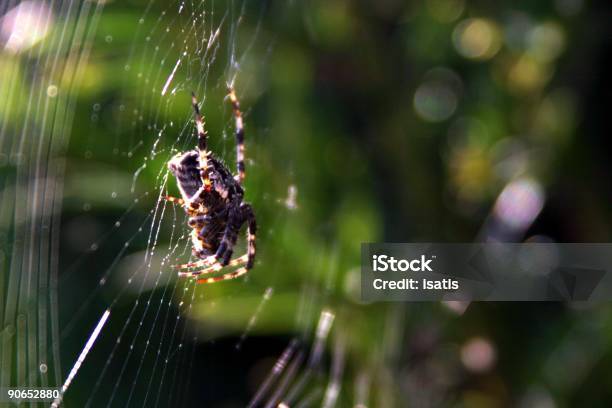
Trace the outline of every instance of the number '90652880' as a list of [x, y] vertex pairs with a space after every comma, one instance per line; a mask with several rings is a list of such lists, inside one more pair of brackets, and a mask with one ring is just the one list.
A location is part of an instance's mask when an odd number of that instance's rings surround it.
[[3, 396], [9, 400], [19, 400], [23, 401], [28, 400], [36, 400], [40, 401], [45, 400], [52, 400], [60, 396], [60, 390], [58, 389], [45, 388], [29, 389], [19, 389], [17, 388], [13, 389], [9, 388], [4, 390]]

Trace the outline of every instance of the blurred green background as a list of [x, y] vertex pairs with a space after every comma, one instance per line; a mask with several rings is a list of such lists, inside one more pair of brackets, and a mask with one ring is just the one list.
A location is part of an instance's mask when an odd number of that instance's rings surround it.
[[[336, 316], [319, 365], [294, 406], [326, 405], [334, 367], [343, 366], [336, 406], [483, 407], [532, 407], [609, 406], [611, 401], [612, 317], [610, 306], [554, 303], [465, 303], [363, 304], [358, 297], [361, 242], [436, 242], [507, 241], [610, 242], [610, 135], [611, 9], [607, 3], [576, 0], [493, 2], [455, 0], [313, 1], [131, 2], [5, 2], [0, 8], [3, 50], [0, 54], [0, 131], [2, 303], [2, 386], [60, 386], [105, 308], [112, 316], [66, 395], [66, 406], [244, 406], [251, 399], [291, 339], [298, 338], [305, 356], [310, 352], [321, 310]], [[197, 288], [190, 282], [177, 279], [171, 265], [189, 260], [188, 230], [181, 210], [158, 201], [162, 194], [179, 194], [165, 167], [171, 155], [196, 146], [189, 95], [193, 90], [200, 98], [213, 152], [234, 168], [233, 120], [225, 96], [228, 83], [234, 84], [245, 114], [247, 157], [246, 200], [254, 206], [260, 228], [256, 266], [246, 279]]]

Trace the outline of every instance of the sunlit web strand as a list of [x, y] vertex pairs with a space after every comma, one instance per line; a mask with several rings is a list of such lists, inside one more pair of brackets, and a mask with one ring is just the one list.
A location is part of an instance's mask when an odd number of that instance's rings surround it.
[[[174, 373], [172, 377], [172, 382], [170, 386], [170, 392], [168, 395], [168, 404], [165, 406], [169, 406], [173, 404], [173, 400], [172, 398], [179, 368], [179, 364], [175, 364]], [[192, 295], [189, 304], [188, 309], [186, 313], [187, 315], [191, 314], [195, 298], [196, 290], [197, 285], [193, 282], [189, 282], [191, 283], [187, 283], [187, 287], [191, 286], [193, 290], [191, 291]], [[183, 327], [183, 331], [181, 335], [180, 342], [178, 347], [172, 355], [168, 354], [167, 360], [170, 360], [177, 352], [181, 351], [182, 347], [184, 343], [187, 332], [187, 327], [186, 323]], [[195, 351], [195, 343], [197, 343], [197, 336], [195, 337], [193, 346]], [[190, 365], [187, 375], [190, 375], [192, 365]], [[173, 337], [171, 340], [173, 342], [174, 334], [173, 332]], [[179, 307], [183, 302], [181, 301]], [[158, 394], [160, 391], [158, 389]], [[167, 361], [164, 363], [167, 364]]]
[[73, 380], [91, 348], [99, 335], [108, 318], [110, 314], [110, 310], [106, 310], [99, 321], [78, 358], [76, 362], [72, 368], [66, 380], [61, 388], [60, 395], [57, 399], [55, 399], [51, 405], [52, 408], [57, 408], [60, 404], [65, 393]]
[[[171, 354], [176, 335], [177, 330], [180, 320], [180, 313], [176, 318], [167, 352], [164, 361], [163, 368], [160, 381], [157, 385], [157, 394], [154, 406], [157, 407], [159, 403], [159, 399], [162, 393], [161, 393], [163, 386], [166, 374], [168, 363], [171, 357]], [[194, 299], [195, 295], [196, 286], [195, 282], [188, 282], [186, 284], [185, 291], [190, 284], [193, 288], [192, 295], [190, 306], [190, 309]], [[147, 397], [148, 397], [149, 392], [152, 382], [153, 377], [151, 377], [149, 383], [147, 391]], [[144, 404], [148, 398], [145, 398]]]
[[[157, 325], [162, 308], [165, 304], [165, 298], [166, 294], [169, 290], [169, 282], [171, 278], [170, 274], [168, 274], [168, 280], [165, 285], [165, 287], [154, 317], [145, 343], [145, 347], [142, 353], [142, 356], [139, 363], [126, 404], [128, 406], [133, 396], [140, 373], [153, 336], [154, 331]], [[166, 335], [166, 330], [170, 314], [171, 308], [167, 307], [163, 324], [162, 332], [160, 336], [160, 341], [158, 346], [154, 365], [152, 371], [154, 374], [160, 355], [159, 351], [162, 349], [164, 339]], [[179, 280], [175, 280], [174, 286], [168, 299], [173, 299], [179, 284]], [[149, 387], [154, 376], [155, 375], [150, 375]], [[185, 292], [183, 290], [183, 297]], [[181, 304], [183, 303], [181, 298]]]
[[[145, 260], [146, 262], [148, 257], [148, 263], [146, 267], [146, 272], [144, 278], [141, 283], [138, 294], [138, 299], [140, 299], [146, 281], [152, 268], [153, 255], [157, 244], [161, 227], [161, 221], [164, 215], [166, 207], [164, 204], [157, 220], [157, 226], [155, 226], [160, 201], [158, 201], [154, 215], [152, 225], [152, 227], [147, 244], [147, 249], [145, 252]], [[115, 396], [123, 375], [127, 366], [132, 353], [133, 347], [140, 333], [142, 327], [142, 323], [145, 319], [148, 313], [151, 300], [154, 294], [153, 290], [151, 289], [149, 297], [136, 332], [132, 339], [132, 342], [129, 348], [128, 354], [124, 360], [123, 364], [109, 400], [108, 406], [110, 406]], [[155, 286], [157, 288], [157, 280]]]
[[[172, 274], [167, 274], [167, 278], [161, 298], [147, 339], [145, 348], [142, 354], [142, 357], [139, 364], [126, 405], [129, 405], [134, 392], [143, 363], [144, 363], [147, 351], [163, 305], [165, 304], [165, 297], [168, 290], [169, 283], [172, 278]], [[154, 366], [152, 371], [155, 372], [155, 368], [159, 359], [160, 352], [165, 336], [168, 318], [170, 314], [170, 309], [168, 306], [164, 322], [157, 354], [156, 355]], [[170, 253], [164, 257], [161, 263], [162, 268], [173, 252], [172, 247], [172, 243], [176, 227], [174, 223], [173, 223], [169, 246]], [[174, 286], [171, 293], [170, 300], [174, 297], [179, 281], [175, 280]], [[182, 297], [179, 306], [183, 304]], [[151, 380], [154, 376], [150, 376]], [[183, 297], [185, 292], [183, 290]]]

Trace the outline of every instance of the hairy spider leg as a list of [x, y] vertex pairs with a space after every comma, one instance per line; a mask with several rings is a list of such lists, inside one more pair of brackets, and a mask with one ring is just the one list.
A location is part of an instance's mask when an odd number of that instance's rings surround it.
[[163, 197], [163, 199], [169, 202], [178, 204], [179, 205], [183, 206], [185, 205], [185, 201], [181, 198], [174, 197], [172, 196], [167, 195]]
[[234, 271], [215, 277], [206, 278], [202, 279], [199, 279], [195, 282], [198, 284], [209, 284], [221, 281], [233, 279], [237, 278], [247, 273], [249, 269], [245, 267], [242, 267]]
[[211, 183], [208, 172], [208, 161], [207, 138], [207, 132], [205, 129], [204, 121], [200, 111], [195, 93], [192, 92], [192, 104], [194, 111], [195, 120], [198, 136], [198, 146], [200, 165], [200, 176], [202, 180], [204, 189], [208, 191], [211, 187]]
[[[208, 220], [209, 221], [212, 217], [208, 214], [199, 214], [189, 217], [188, 221], [188, 225], [192, 228], [196, 228], [203, 229], [203, 228]], [[201, 233], [200, 231], [199, 236]]]
[[228, 96], [232, 107], [235, 120], [235, 131], [237, 154], [237, 169], [238, 173], [235, 178], [238, 183], [242, 183], [245, 178], [245, 165], [244, 161], [245, 157], [244, 132], [244, 125], [239, 101], [236, 96], [234, 88], [229, 86], [228, 92], [229, 92]]
[[163, 197], [163, 199], [169, 202], [174, 203], [180, 205], [184, 207], [191, 212], [196, 213], [200, 211], [206, 210], [207, 209], [203, 209], [202, 205], [191, 201], [188, 202], [181, 198], [174, 197], [172, 196], [167, 195]]
[[178, 274], [179, 277], [191, 277], [218, 272], [227, 266], [229, 268], [243, 265], [248, 262], [248, 257], [246, 254], [238, 258], [232, 260], [224, 267], [218, 262], [205, 268], [197, 270], [189, 271], [179, 271]]
[[204, 259], [199, 260], [194, 262], [184, 263], [186, 264], [173, 265], [172, 268], [182, 270], [191, 269], [199, 267], [207, 267], [217, 262], [217, 259], [215, 255], [211, 255]]
[[233, 248], [237, 241], [239, 231], [244, 221], [243, 217], [241, 212], [234, 212], [230, 217], [220, 244], [216, 252], [215, 256], [223, 266], [227, 265], [233, 253]]
[[243, 215], [247, 222], [247, 246], [248, 262], [246, 266], [247, 269], [251, 269], [254, 265], [256, 250], [256, 237], [257, 225], [255, 216], [254, 212], [252, 208], [249, 204], [242, 204], [241, 207]]

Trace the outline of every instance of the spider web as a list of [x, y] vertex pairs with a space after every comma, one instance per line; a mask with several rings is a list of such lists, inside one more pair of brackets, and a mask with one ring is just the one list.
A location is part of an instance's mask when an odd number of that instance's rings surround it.
[[[255, 83], [264, 70], [271, 40], [261, 40], [259, 25], [266, 3], [197, 1], [151, 2], [126, 15], [104, 2], [7, 2], [0, 9], [0, 16], [15, 10], [35, 27], [42, 27], [38, 46], [22, 44], [6, 64], [9, 80], [2, 85], [2, 116], [20, 119], [3, 123], [1, 131], [2, 160], [16, 171], [3, 177], [1, 214], [5, 227], [3, 239], [12, 236], [9, 254], [2, 251], [4, 300], [0, 304], [4, 320], [0, 384], [4, 386], [61, 386], [71, 368], [75, 374], [61, 404], [69, 406], [187, 406], [200, 386], [195, 379], [209, 367], [196, 364], [198, 347], [203, 343], [215, 349], [214, 339], [227, 334], [231, 339], [233, 358], [238, 358], [258, 325], [258, 318], [275, 294], [275, 281], [253, 282], [250, 277], [221, 288], [197, 288], [191, 280], [178, 279], [170, 265], [189, 259], [191, 249], [183, 211], [159, 199], [177, 188], [164, 165], [173, 154], [193, 148], [195, 141], [189, 95], [192, 90], [198, 95], [207, 123], [212, 151], [233, 167], [234, 148], [232, 113], [224, 99], [228, 85], [233, 85], [242, 99], [247, 129], [247, 201], [274, 207], [277, 214], [258, 236], [262, 245], [281, 229], [296, 206], [296, 187], [285, 181], [280, 187], [288, 196], [266, 194], [262, 177], [253, 176], [262, 168], [257, 159], [258, 145], [265, 144], [265, 131], [250, 123], [250, 104], [263, 90]], [[221, 326], [225, 307], [235, 301], [254, 306], [247, 317]], [[314, 310], [300, 312], [297, 323], [306, 333], [317, 317], [312, 298], [302, 301]], [[96, 324], [109, 313], [80, 366], [72, 366]], [[29, 84], [19, 67], [30, 67], [39, 64], [32, 74], [36, 80]], [[87, 129], [83, 134], [71, 133], [71, 129]], [[246, 250], [241, 243], [235, 253]]]
[[[0, 3], [0, 286], [3, 296], [0, 302], [0, 388], [63, 387], [63, 399], [56, 404], [79, 407], [142, 406], [332, 406], [351, 400], [354, 406], [394, 406], [395, 377], [414, 404], [437, 405], [448, 397], [449, 381], [440, 371], [458, 372], [460, 361], [442, 356], [402, 364], [401, 348], [407, 324], [402, 307], [360, 304], [357, 241], [377, 238], [378, 218], [368, 191], [368, 157], [350, 147], [354, 130], [322, 115], [327, 126], [314, 127], [301, 115], [286, 117], [269, 100], [268, 90], [276, 86], [281, 102], [294, 96], [277, 82], [293, 83], [289, 71], [301, 69], [300, 49], [273, 53], [290, 61], [291, 69], [274, 71], [267, 66], [277, 41], [262, 22], [271, 4], [243, 0], [223, 1], [7, 1]], [[192, 280], [178, 279], [172, 265], [189, 261], [191, 245], [183, 211], [159, 198], [179, 192], [165, 165], [174, 154], [194, 148], [196, 141], [189, 94], [196, 92], [206, 120], [211, 150], [233, 170], [235, 153], [232, 113], [225, 98], [228, 84], [234, 86], [240, 98], [246, 125], [246, 200], [254, 206], [259, 225], [257, 262], [253, 271], [239, 280], [197, 287]], [[542, 208], [544, 195], [539, 183], [518, 180], [504, 187], [480, 233], [482, 240], [519, 240]], [[423, 121], [440, 123], [454, 115], [466, 80], [450, 69], [432, 67], [415, 91], [410, 83], [391, 83], [392, 95], [414, 95], [414, 111]], [[422, 321], [447, 321], [427, 306], [412, 315], [414, 343], [428, 355], [443, 327], [422, 325]], [[274, 17], [297, 12], [305, 25], [342, 25], [343, 8], [324, 8], [318, 17], [290, 2]], [[462, 140], [481, 139], [482, 121], [458, 119], [449, 131], [463, 153]], [[332, 167], [312, 169], [335, 158], [356, 172], [342, 172]], [[490, 22], [471, 19], [457, 22], [453, 42], [469, 24]], [[446, 306], [458, 316], [466, 312], [466, 302], [449, 302]], [[290, 130], [302, 127], [311, 131], [307, 141], [297, 139]], [[398, 134], [388, 139], [388, 146], [414, 141]], [[412, 40], [424, 38], [418, 28], [432, 25], [427, 18], [417, 25]], [[514, 214], [512, 228], [501, 228], [503, 214]], [[319, 207], [310, 191], [330, 199]], [[529, 208], [515, 208], [527, 192]], [[243, 237], [235, 251], [237, 257], [245, 251]], [[317, 153], [326, 158], [313, 164], [308, 160]], [[282, 124], [270, 130], [271, 117]], [[295, 40], [288, 35], [279, 48]], [[400, 155], [387, 165], [394, 170]], [[326, 137], [332, 145], [320, 151]], [[325, 185], [313, 190], [314, 180]]]

